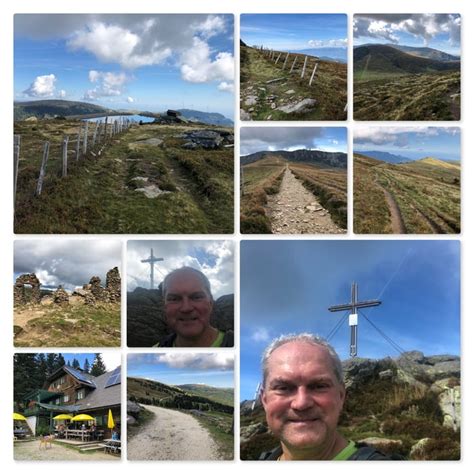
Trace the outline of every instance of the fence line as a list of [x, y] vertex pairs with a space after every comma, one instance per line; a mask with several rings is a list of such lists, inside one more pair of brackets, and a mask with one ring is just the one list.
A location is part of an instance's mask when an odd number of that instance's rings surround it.
[[[88, 152], [94, 157], [100, 155], [103, 150], [108, 143], [108, 129], [110, 129], [110, 138], [122, 133], [128, 130], [134, 121], [122, 117], [118, 120], [108, 121], [108, 115], [104, 122], [98, 120], [94, 129], [92, 139], [92, 145], [88, 147], [89, 127], [89, 122], [80, 123], [78, 127], [77, 137], [75, 141], [75, 148], [73, 152], [75, 156], [75, 161], [79, 161], [82, 156], [86, 156]], [[35, 196], [40, 196], [42, 192], [46, 174], [47, 165], [50, 153], [50, 141], [45, 141], [43, 145], [43, 153], [38, 178], [36, 182]], [[15, 133], [13, 147], [14, 171], [14, 181], [13, 185], [14, 199], [14, 206], [16, 202], [17, 186], [19, 170], [21, 135]], [[69, 135], [64, 135], [60, 146], [61, 160], [61, 178], [68, 177], [68, 147], [70, 143]], [[102, 144], [96, 155], [93, 150], [96, 146]], [[101, 130], [103, 123], [103, 133]]]

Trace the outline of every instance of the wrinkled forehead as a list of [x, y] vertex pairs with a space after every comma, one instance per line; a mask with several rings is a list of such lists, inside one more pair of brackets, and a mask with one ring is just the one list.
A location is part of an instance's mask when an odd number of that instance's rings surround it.
[[172, 274], [167, 277], [165, 288], [165, 293], [173, 292], [192, 291], [204, 291], [207, 295], [209, 292], [202, 277], [198, 273], [191, 270], [184, 269], [176, 271]]

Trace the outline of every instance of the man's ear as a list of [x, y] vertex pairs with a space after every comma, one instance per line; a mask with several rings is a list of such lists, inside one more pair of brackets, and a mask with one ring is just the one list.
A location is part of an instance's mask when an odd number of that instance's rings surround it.
[[342, 406], [343, 405], [345, 401], [346, 397], [346, 390], [344, 385], [342, 383], [340, 386], [339, 394], [341, 398], [340, 397]]

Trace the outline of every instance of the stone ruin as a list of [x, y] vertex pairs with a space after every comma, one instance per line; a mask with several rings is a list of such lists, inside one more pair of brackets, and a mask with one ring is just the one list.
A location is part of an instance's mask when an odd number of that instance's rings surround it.
[[[34, 303], [38, 303], [41, 301], [40, 282], [34, 272], [30, 274], [24, 274], [19, 276], [16, 280], [14, 287], [14, 305], [22, 305], [26, 304], [30, 301]], [[27, 293], [27, 288], [25, 285], [31, 286], [31, 292], [29, 296]]]
[[[116, 267], [108, 271], [106, 277], [106, 283], [105, 287], [101, 287], [101, 280], [98, 276], [93, 276], [88, 284], [84, 284], [82, 289], [75, 290], [70, 297], [61, 284], [51, 295], [43, 297], [52, 300], [52, 304], [62, 305], [66, 305], [70, 303], [71, 296], [83, 299], [84, 304], [93, 305], [97, 303], [115, 303], [121, 301], [121, 278], [118, 268]], [[30, 302], [37, 304], [41, 303], [41, 284], [36, 275], [33, 273], [20, 275], [16, 280], [14, 287], [14, 304], [17, 306], [25, 305]], [[27, 291], [27, 285], [31, 287], [31, 291]]]

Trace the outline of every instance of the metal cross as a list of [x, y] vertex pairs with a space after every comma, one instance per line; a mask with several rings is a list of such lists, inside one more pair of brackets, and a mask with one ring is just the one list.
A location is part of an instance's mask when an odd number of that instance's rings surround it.
[[378, 300], [357, 301], [358, 295], [358, 290], [357, 283], [352, 282], [351, 291], [351, 302], [352, 303], [332, 306], [328, 308], [329, 311], [334, 312], [350, 310], [351, 312], [349, 316], [349, 325], [351, 329], [350, 344], [350, 356], [354, 358], [357, 354], [357, 330], [358, 320], [357, 309], [371, 307], [380, 305], [382, 302]]
[[161, 258], [154, 257], [153, 250], [153, 248], [151, 248], [150, 253], [150, 257], [147, 259], [141, 260], [142, 263], [149, 263], [150, 265], [150, 289], [154, 289], [154, 264], [159, 261], [163, 261], [165, 259]]

